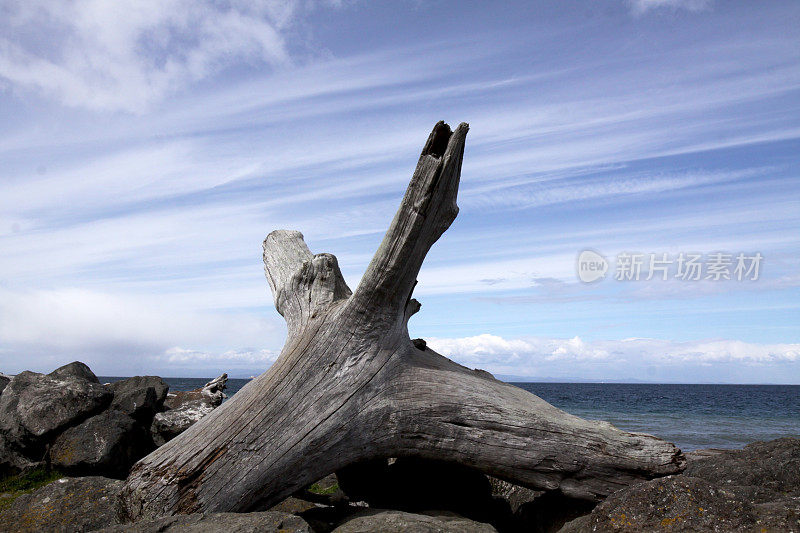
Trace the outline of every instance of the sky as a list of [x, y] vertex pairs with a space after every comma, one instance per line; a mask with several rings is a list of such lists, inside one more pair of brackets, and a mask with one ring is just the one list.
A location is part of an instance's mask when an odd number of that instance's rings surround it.
[[[48, 371], [73, 360], [85, 361], [98, 375], [245, 376], [261, 373], [275, 361], [285, 339], [285, 323], [274, 309], [261, 262], [261, 240], [273, 229], [299, 229], [313, 253], [335, 253], [351, 289], [355, 287], [394, 214], [428, 134], [438, 120], [470, 123], [455, 222], [429, 253], [414, 293], [423, 308], [409, 323], [410, 334], [464, 365], [488, 370], [506, 379], [800, 384], [800, 4], [792, 1], [628, 0], [513, 2], [208, 1], [204, 0], [76, 1], [6, 0], [0, 2], [0, 372]], [[579, 280], [577, 258], [588, 249], [607, 264], [606, 276], [590, 283]], [[700, 256], [701, 280], [680, 278], [678, 257]], [[739, 280], [735, 270], [739, 254], [758, 268]], [[667, 279], [649, 265], [651, 258], [665, 259]], [[712, 262], [732, 279], [714, 279]], [[625, 265], [641, 262], [639, 277]]]

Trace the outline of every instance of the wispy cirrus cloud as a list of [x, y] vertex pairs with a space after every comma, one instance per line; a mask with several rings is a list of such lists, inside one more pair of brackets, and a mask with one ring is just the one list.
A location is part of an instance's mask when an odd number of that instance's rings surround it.
[[[737, 338], [765, 343], [794, 340], [798, 212], [797, 119], [800, 60], [790, 24], [797, 9], [772, 3], [757, 11], [720, 3], [701, 13], [699, 4], [671, 2], [620, 3], [608, 11], [562, 3], [533, 17], [521, 4], [491, 11], [465, 4], [459, 21], [440, 16], [441, 4], [420, 4], [412, 14], [379, 5], [343, 3], [328, 11], [309, 2], [221, 3], [175, 1], [147, 5], [72, 3], [5, 3], [1, 22], [0, 77], [5, 80], [0, 109], [0, 285], [26, 318], [23, 324], [4, 306], [9, 325], [0, 334], [1, 366], [15, 361], [12, 352], [30, 354], [29, 368], [48, 369], [52, 358], [79, 354], [112, 364], [101, 352], [150, 354], [146, 360], [212, 367], [215, 361], [266, 361], [281, 343], [282, 327], [263, 280], [259, 243], [275, 228], [301, 229], [312, 250], [336, 253], [348, 282], [355, 286], [393, 215], [431, 125], [441, 119], [471, 122], [459, 200], [462, 214], [428, 256], [416, 290], [424, 305], [411, 327], [447, 339], [485, 330], [512, 342], [528, 334], [583, 343], [558, 342], [548, 351], [609, 353], [593, 359], [600, 369], [615, 353], [588, 340], [598, 329], [625, 337]], [[610, 280], [589, 288], [575, 282], [575, 254], [588, 246], [604, 252], [759, 251], [766, 256], [764, 278], [752, 286], [672, 284], [623, 286]], [[424, 32], [419, 21], [436, 21], [436, 31]], [[358, 42], [342, 27], [359, 27]], [[638, 3], [647, 16], [629, 16]], [[262, 312], [273, 329], [261, 327]]]
[[678, 10], [680, 9], [695, 12], [708, 9], [713, 5], [713, 0], [628, 0], [634, 14], [640, 15], [652, 10], [667, 8], [667, 9]]
[[34, 88], [69, 105], [100, 109], [142, 112], [152, 103], [190, 83], [204, 78], [238, 62], [254, 62], [266, 65], [281, 65], [289, 61], [283, 34], [300, 7], [297, 1], [217, 2], [184, 0], [95, 2], [56, 2], [22, 0], [3, 3], [0, 14], [0, 77], [20, 86]]

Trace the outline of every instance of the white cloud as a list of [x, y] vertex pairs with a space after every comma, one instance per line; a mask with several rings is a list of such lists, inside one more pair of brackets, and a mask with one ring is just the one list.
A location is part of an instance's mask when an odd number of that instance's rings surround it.
[[[601, 340], [588, 342], [576, 336], [570, 339], [531, 337], [508, 339], [495, 335], [483, 334], [475, 336], [458, 338], [431, 338], [427, 340], [431, 348], [467, 366], [481, 368], [497, 374], [523, 376], [534, 378], [563, 376], [569, 378], [676, 380], [676, 376], [683, 376], [682, 380], [691, 382], [699, 379], [691, 374], [698, 367], [724, 368], [733, 365], [740, 371], [760, 367], [764, 369], [800, 363], [800, 344], [767, 344], [751, 343], [735, 340], [706, 340], [681, 342], [646, 338], [633, 338], [618, 340]], [[778, 381], [789, 376], [777, 376], [770, 379]]]
[[484, 357], [500, 355], [515, 357], [522, 353], [529, 352], [532, 347], [531, 343], [521, 340], [507, 340], [501, 337], [489, 334], [484, 334], [470, 337], [447, 339], [430, 339], [429, 342], [435, 349], [444, 353], [456, 353], [461, 356], [478, 360]]
[[570, 339], [551, 339], [535, 337], [508, 339], [488, 333], [475, 336], [460, 338], [433, 338], [427, 341], [435, 351], [450, 355], [462, 362], [475, 365], [490, 365], [514, 362], [520, 364], [532, 363], [537, 359], [547, 360], [568, 359], [605, 359], [609, 354], [606, 350], [588, 345], [577, 336]]
[[264, 349], [256, 350], [230, 350], [222, 352], [210, 352], [188, 349], [176, 346], [168, 349], [158, 356], [168, 364], [184, 366], [188, 364], [205, 366], [212, 365], [217, 365], [234, 370], [242, 368], [249, 368], [258, 367], [266, 369], [276, 361], [280, 351]]
[[284, 335], [280, 317], [273, 313], [259, 317], [257, 313], [241, 313], [205, 312], [194, 307], [176, 305], [174, 299], [104, 293], [82, 289], [19, 291], [0, 289], [0, 360], [4, 367], [2, 371], [15, 373], [25, 369], [47, 371], [77, 358], [90, 365], [99, 374], [111, 374], [159, 371], [165, 375], [180, 375], [188, 369], [195, 373], [204, 369], [266, 368], [273, 362]]
[[712, 5], [712, 0], [629, 0], [633, 13], [638, 15], [654, 9], [664, 8], [668, 8], [673, 10], [684, 9], [688, 11], [696, 12], [708, 9]]
[[[668, 344], [662, 357], [667, 360], [682, 361], [699, 361], [707, 363], [718, 362], [740, 362], [757, 363], [792, 362], [800, 360], [800, 344], [757, 344], [731, 340], [712, 340], [706, 341]], [[642, 345], [647, 348], [658, 343], [645, 339], [638, 339], [630, 342]]]
[[[233, 2], [222, 4], [208, 0], [138, 0], [59, 2], [40, 0], [22, 0], [7, 3], [2, 9], [0, 48], [0, 77], [18, 86], [36, 89], [49, 96], [55, 96], [68, 105], [102, 109], [143, 110], [153, 102], [190, 82], [202, 79], [238, 62], [246, 62], [279, 65], [289, 61], [282, 33], [291, 22], [297, 8], [297, 1]], [[48, 35], [47, 47], [39, 36]]]
[[[25, 369], [48, 371], [71, 360], [81, 359], [102, 375], [152, 373], [170, 376], [204, 375], [225, 372], [247, 375], [265, 370], [276, 360], [285, 334], [280, 318], [274, 312], [265, 312], [263, 319], [258, 312], [230, 313], [198, 310], [191, 299], [185, 306], [175, 305], [174, 299], [103, 293], [79, 289], [42, 290], [21, 292], [2, 289], [0, 293], [0, 358], [5, 372], [15, 373]], [[703, 375], [713, 380], [752, 381], [779, 381], [797, 373], [793, 369], [800, 361], [800, 344], [765, 344], [719, 339], [680, 342], [645, 338], [587, 341], [578, 336], [570, 338], [527, 337], [509, 338], [491, 334], [465, 337], [427, 339], [433, 349], [467, 366], [485, 369], [496, 374], [522, 376], [533, 378], [644, 379], [654, 381], [703, 381]]]
[[606, 359], [609, 355], [608, 351], [600, 348], [594, 348], [588, 345], [581, 339], [577, 336], [564, 341], [555, 341], [556, 347], [547, 358], [548, 360], [567, 359], [580, 359], [584, 360], [591, 359]]

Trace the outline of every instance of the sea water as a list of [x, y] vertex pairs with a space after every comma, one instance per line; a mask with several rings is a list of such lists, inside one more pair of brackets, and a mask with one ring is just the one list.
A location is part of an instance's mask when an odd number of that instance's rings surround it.
[[[655, 384], [567, 383], [512, 383], [537, 395], [557, 407], [575, 415], [589, 419], [605, 420], [624, 430], [647, 433], [674, 443], [685, 451], [703, 448], [738, 448], [757, 440], [770, 440], [785, 436], [800, 436], [800, 385], [709, 385]], [[189, 390], [200, 387], [212, 378], [164, 378], [172, 390]], [[248, 379], [229, 379], [226, 393], [230, 397], [248, 383]], [[107, 382], [122, 378], [100, 378]]]

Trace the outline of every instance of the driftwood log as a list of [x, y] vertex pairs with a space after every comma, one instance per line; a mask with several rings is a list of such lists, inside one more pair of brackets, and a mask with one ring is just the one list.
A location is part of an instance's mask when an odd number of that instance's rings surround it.
[[558, 490], [571, 497], [596, 500], [634, 481], [676, 473], [683, 469], [684, 457], [675, 446], [651, 436], [622, 431], [605, 422], [584, 420], [559, 410], [529, 392], [495, 379], [486, 372], [465, 368], [408, 337], [407, 321], [421, 306], [411, 295], [427, 252], [457, 216], [456, 198], [468, 125], [461, 123], [454, 131], [440, 121], [429, 136], [400, 207], [355, 292], [350, 291], [332, 254], [312, 254], [297, 231], [274, 230], [264, 241], [263, 254], [266, 275], [278, 311], [288, 323], [288, 338], [277, 362], [203, 420], [134, 465], [121, 499], [129, 519], [195, 512], [243, 511], [271, 506], [302, 487], [349, 464], [374, 458], [410, 456], [456, 462], [533, 489]]

